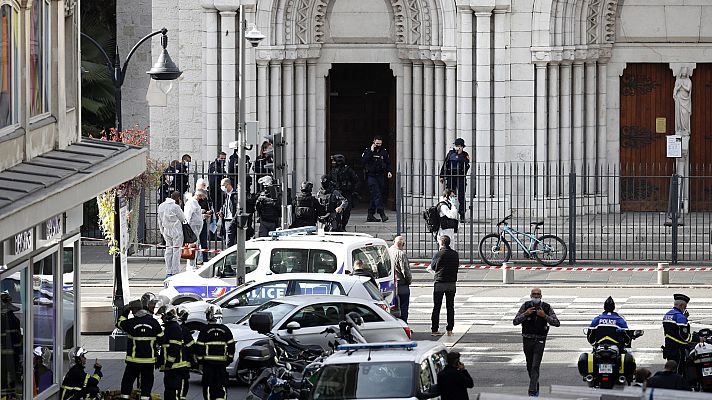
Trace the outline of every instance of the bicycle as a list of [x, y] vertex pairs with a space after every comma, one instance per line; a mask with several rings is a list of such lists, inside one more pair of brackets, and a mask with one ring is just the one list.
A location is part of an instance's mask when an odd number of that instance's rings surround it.
[[[535, 226], [534, 233], [519, 231], [510, 227], [507, 221], [511, 219], [512, 215], [509, 215], [497, 224], [498, 229], [503, 225], [499, 233], [493, 233], [485, 235], [481, 240], [479, 244], [479, 253], [481, 258], [486, 264], [494, 266], [500, 266], [511, 258], [512, 251], [510, 244], [505, 237], [507, 233], [519, 247], [523, 249], [527, 258], [534, 258], [541, 264], [545, 266], [556, 266], [560, 264], [565, 260], [567, 253], [567, 247], [564, 241], [556, 235], [547, 234], [537, 238], [536, 234], [539, 228], [545, 222], [541, 221], [530, 223]], [[529, 239], [529, 246], [525, 245], [516, 235], [524, 236]]]

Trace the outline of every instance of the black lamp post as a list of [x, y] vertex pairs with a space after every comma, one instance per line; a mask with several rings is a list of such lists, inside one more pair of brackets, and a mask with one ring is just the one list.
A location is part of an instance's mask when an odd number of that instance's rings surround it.
[[[165, 81], [177, 79], [182, 73], [170, 57], [166, 48], [168, 42], [167, 29], [163, 28], [145, 36], [134, 45], [122, 65], [117, 47], [113, 63], [105, 50], [91, 37], [83, 33], [80, 34], [92, 43], [104, 57], [108, 68], [111, 74], [114, 86], [115, 98], [116, 128], [120, 133], [122, 129], [122, 95], [121, 91], [129, 61], [139, 46], [155, 35], [161, 34], [161, 41], [162, 51], [152, 68], [147, 72], [153, 80]], [[123, 205], [122, 199], [116, 196], [114, 213], [115, 219], [114, 237], [117, 246], [120, 250], [114, 257], [114, 286], [113, 301], [115, 320], [117, 320], [125, 305], [122, 271], [122, 259], [127, 256], [125, 252], [126, 243], [121, 243], [121, 228], [125, 221], [121, 221], [120, 214], [120, 209]], [[121, 351], [126, 350], [127, 338], [124, 332], [116, 328], [109, 339], [109, 347], [111, 351]]]

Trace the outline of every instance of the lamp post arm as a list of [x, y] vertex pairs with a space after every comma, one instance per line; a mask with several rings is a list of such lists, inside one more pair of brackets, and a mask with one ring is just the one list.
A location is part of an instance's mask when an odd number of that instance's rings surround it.
[[113, 72], [114, 65], [111, 59], [101, 45], [88, 35], [82, 32], [81, 31], [81, 36], [85, 38], [91, 42], [100, 52], [103, 56], [105, 58], [107, 67], [109, 70], [111, 77], [112, 75], [112, 80], [114, 80]]
[[125, 72], [129, 62], [131, 58], [140, 45], [152, 37], [159, 34], [163, 34], [165, 36], [168, 31], [165, 27], [161, 29], [153, 32], [147, 35], [137, 42], [128, 53], [126, 60], [125, 60], [121, 69], [121, 77], [122, 83], [125, 76]]

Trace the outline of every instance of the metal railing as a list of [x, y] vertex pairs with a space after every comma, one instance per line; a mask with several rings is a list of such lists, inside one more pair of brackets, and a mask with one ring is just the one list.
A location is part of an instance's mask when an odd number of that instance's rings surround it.
[[[513, 215], [510, 225], [524, 231], [531, 231], [531, 222], [544, 221], [538, 234], [555, 234], [565, 241], [569, 250], [567, 261], [571, 265], [579, 261], [631, 261], [712, 262], [710, 251], [710, 231], [712, 224], [712, 170], [707, 166], [692, 166], [692, 176], [677, 176], [673, 168], [662, 165], [612, 166], [595, 168], [527, 163], [473, 164], [468, 173], [459, 177], [466, 181], [465, 218], [460, 224], [452, 245], [460, 254], [461, 260], [470, 263], [480, 262], [479, 241], [484, 235], [497, 231], [496, 223], [509, 214]], [[401, 167], [397, 174], [397, 234], [408, 235], [409, 256], [414, 259], [430, 259], [437, 247], [434, 235], [427, 232], [422, 213], [438, 201], [438, 197], [448, 179], [440, 179], [439, 171], [425, 164]], [[513, 247], [512, 261], [525, 261], [524, 251]]]

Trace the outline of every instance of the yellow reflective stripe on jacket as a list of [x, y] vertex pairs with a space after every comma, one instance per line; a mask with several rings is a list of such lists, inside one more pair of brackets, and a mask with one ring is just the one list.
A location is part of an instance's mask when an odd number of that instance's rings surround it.
[[135, 337], [127, 334], [128, 340], [136, 342], [138, 341], [145, 342], [150, 342], [151, 358], [142, 358], [136, 357], [136, 353], [137, 347], [135, 344], [131, 346], [132, 348], [132, 354], [126, 356], [126, 361], [130, 361], [140, 363], [155, 363], [156, 361], [155, 349], [154, 349], [156, 338], [154, 337]]
[[89, 374], [85, 374], [85, 378], [83, 383], [83, 387], [86, 387], [88, 383], [90, 376]]
[[201, 358], [204, 360], [223, 361], [227, 361], [227, 356], [223, 355], [224, 356], [215, 356], [207, 355]]
[[597, 341], [596, 344], [599, 344], [604, 341], [608, 341], [612, 342], [616, 344], [619, 344], [619, 342], [608, 336], [605, 336]]
[[666, 338], [673, 340], [673, 341], [683, 345], [687, 345], [689, 343], [684, 341], [683, 341], [668, 334], [666, 334], [665, 337]]
[[588, 373], [593, 373], [593, 353], [588, 353]]
[[125, 360], [131, 362], [144, 364], [155, 363], [157, 359], [153, 358], [140, 358], [131, 356], [127, 356]]

